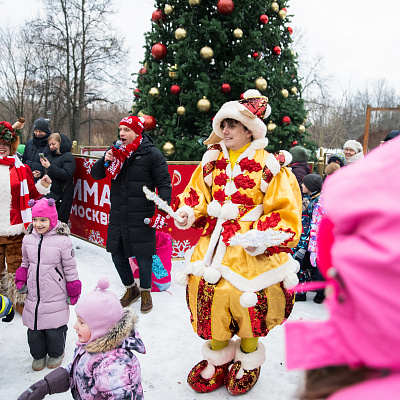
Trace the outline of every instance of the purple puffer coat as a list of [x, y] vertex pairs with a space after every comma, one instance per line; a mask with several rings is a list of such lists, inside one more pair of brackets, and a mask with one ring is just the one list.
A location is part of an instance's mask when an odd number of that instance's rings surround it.
[[22, 249], [23, 257], [21, 268], [27, 268], [27, 291], [22, 320], [24, 325], [33, 330], [55, 329], [68, 323], [69, 317], [69, 309], [67, 287], [66, 282], [79, 281], [72, 243], [68, 235], [70, 232], [68, 226], [64, 223], [58, 222], [57, 226], [42, 235], [33, 229], [32, 223], [27, 229], [27, 233], [23, 240]]
[[102, 399], [115, 400], [140, 400], [144, 399], [141, 381], [141, 371], [139, 362], [132, 350], [145, 354], [146, 351], [143, 342], [135, 328], [137, 317], [131, 310], [125, 310], [123, 318], [105, 335], [86, 345], [78, 343], [74, 353], [74, 359], [67, 369], [72, 396], [76, 400], [98, 400]]

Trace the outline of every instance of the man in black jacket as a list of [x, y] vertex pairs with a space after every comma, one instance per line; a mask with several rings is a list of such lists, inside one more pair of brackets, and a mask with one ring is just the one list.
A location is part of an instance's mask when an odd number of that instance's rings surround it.
[[[111, 254], [114, 263], [122, 282], [126, 287], [126, 291], [121, 300], [121, 305], [126, 308], [141, 296], [141, 313], [150, 312], [152, 308], [151, 291], [152, 257], [156, 253], [155, 229], [144, 223], [144, 219], [153, 217], [155, 210], [155, 204], [147, 199], [142, 189], [146, 185], [152, 192], [157, 188], [159, 196], [169, 203], [171, 196], [171, 181], [166, 160], [160, 151], [156, 148], [152, 139], [146, 135], [142, 135], [144, 119], [134, 116], [123, 118], [119, 125], [120, 137], [122, 144], [119, 148], [113, 147], [106, 152], [104, 156], [92, 166], [91, 175], [95, 180], [104, 179], [107, 175], [111, 177], [110, 201], [111, 205], [106, 248]], [[139, 267], [140, 289], [136, 286], [128, 259], [134, 255]]]

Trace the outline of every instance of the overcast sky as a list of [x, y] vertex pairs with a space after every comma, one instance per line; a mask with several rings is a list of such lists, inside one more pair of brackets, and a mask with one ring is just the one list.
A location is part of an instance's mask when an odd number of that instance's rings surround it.
[[[397, 20], [400, 14], [400, 2], [396, 0], [387, 0], [383, 3], [367, 0], [334, 1], [330, 0], [292, 0], [287, 12], [294, 15], [290, 24], [295, 31], [301, 30], [304, 34], [303, 43], [305, 47], [303, 57], [311, 59], [321, 55], [328, 74], [333, 76], [338, 85], [345, 87], [360, 87], [369, 81], [384, 78], [400, 94], [400, 31]], [[153, 0], [114, 0], [115, 7], [119, 11], [115, 19], [118, 29], [126, 38], [126, 44], [130, 51], [131, 65], [130, 72], [138, 72], [144, 51], [142, 47], [144, 43], [143, 33], [149, 30], [151, 25], [151, 15], [155, 8]], [[0, 0], [1, 17], [15, 20], [17, 15], [19, 22], [36, 14], [39, 2], [35, 0]], [[127, 86], [131, 86], [129, 76], [127, 76]], [[240, 0], [233, 1], [239, 4]]]

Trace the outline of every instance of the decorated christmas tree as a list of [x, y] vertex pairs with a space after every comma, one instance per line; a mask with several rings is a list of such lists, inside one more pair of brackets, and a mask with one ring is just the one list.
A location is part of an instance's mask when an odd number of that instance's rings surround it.
[[141, 68], [135, 76], [134, 103], [132, 109], [133, 114], [146, 117], [145, 128], [156, 141], [157, 146], [167, 154], [169, 160], [200, 160], [206, 146], [202, 143], [211, 133], [212, 119], [224, 102], [240, 99], [247, 89], [258, 89], [262, 95], [268, 97], [272, 112], [265, 122], [268, 129], [268, 151], [287, 150], [296, 144], [314, 149], [314, 143], [308, 140], [305, 128], [306, 111], [301, 96], [301, 80], [297, 74], [296, 56], [291, 47], [293, 29], [289, 26], [290, 20], [287, 9], [289, 1], [285, 0], [157, 0], [152, 17], [152, 30], [146, 33], [145, 55]]

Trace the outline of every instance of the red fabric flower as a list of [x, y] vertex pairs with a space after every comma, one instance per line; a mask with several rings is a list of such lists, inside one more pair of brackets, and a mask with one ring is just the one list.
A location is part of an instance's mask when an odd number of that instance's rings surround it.
[[220, 190], [215, 191], [213, 195], [213, 198], [218, 201], [220, 202], [224, 202], [226, 197], [225, 192], [223, 190], [219, 189]]
[[250, 160], [247, 158], [243, 158], [239, 163], [240, 166], [242, 171], [243, 171], [247, 170], [248, 172], [259, 171], [262, 169], [261, 165], [257, 162], [251, 159]]
[[173, 211], [176, 212], [178, 208], [180, 201], [179, 197], [175, 195], [172, 195], [171, 199], [171, 203], [170, 205]]
[[266, 217], [264, 221], [260, 220], [258, 221], [257, 228], [260, 231], [265, 231], [270, 228], [273, 228], [277, 226], [281, 219], [280, 215], [276, 211], [276, 213], [273, 212], [270, 217]]
[[221, 234], [223, 238], [223, 241], [228, 247], [230, 238], [232, 238], [239, 229], [240, 231], [240, 226], [238, 222], [235, 220], [230, 220], [223, 223], [222, 226], [224, 228]]
[[264, 166], [263, 172], [262, 175], [262, 179], [266, 181], [268, 183], [270, 183], [274, 176], [267, 166]]
[[208, 147], [207, 151], [212, 150], [217, 150], [222, 151], [222, 148], [220, 144], [212, 144], [212, 145]]
[[223, 158], [221, 159], [216, 161], [216, 165], [215, 163], [216, 168], [217, 168], [221, 170], [225, 170], [228, 163], [228, 160], [227, 160]]
[[203, 216], [201, 216], [192, 224], [192, 228], [197, 229], [204, 229], [204, 228], [206, 225], [207, 221], [207, 217]]
[[224, 186], [229, 178], [229, 176], [223, 172], [219, 173], [214, 179], [214, 183], [217, 185], [222, 186]]
[[243, 195], [238, 191], [231, 196], [231, 198], [232, 202], [236, 204], [253, 205], [254, 205], [254, 203], [253, 199], [244, 194]]
[[196, 191], [192, 188], [191, 188], [189, 193], [189, 197], [186, 197], [184, 200], [185, 204], [191, 207], [193, 207], [199, 204], [199, 197]]
[[252, 179], [247, 175], [244, 175], [243, 174], [236, 176], [234, 179], [235, 186], [238, 188], [246, 189], [249, 188], [253, 188], [256, 184], [254, 180]]
[[[213, 217], [209, 216], [211, 217], [206, 218], [206, 228], [201, 235], [202, 236], [207, 236], [211, 234], [214, 230], [217, 222], [217, 218]], [[208, 222], [208, 227], [207, 225]]]

